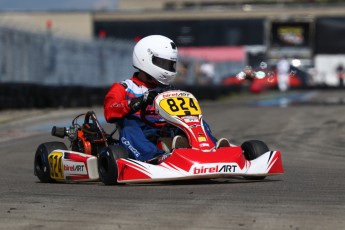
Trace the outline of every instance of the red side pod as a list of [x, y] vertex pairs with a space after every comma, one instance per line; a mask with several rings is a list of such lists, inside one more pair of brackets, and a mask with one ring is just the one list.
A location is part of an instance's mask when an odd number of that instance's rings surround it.
[[87, 160], [89, 159], [90, 155], [86, 155], [82, 156], [84, 155], [80, 155], [84, 153], [78, 154], [71, 152], [65, 152], [64, 155], [64, 159], [66, 159], [70, 160], [74, 162], [80, 162], [84, 163], [86, 169], [88, 172]]
[[277, 151], [274, 157], [271, 161], [271, 164], [273, 164], [268, 173], [269, 174], [279, 174], [284, 173], [284, 169], [283, 167], [281, 153], [278, 151]]
[[118, 181], [129, 180], [147, 179], [151, 179], [150, 174], [143, 165], [140, 164], [136, 162], [130, 160], [126, 160], [121, 158], [117, 160], [118, 174]]
[[64, 177], [65, 175], [65, 180], [70, 181], [93, 181], [98, 179], [98, 174], [97, 170], [97, 166], [95, 163], [96, 157], [88, 154], [70, 151], [65, 151], [64, 154], [62, 161], [62, 165], [61, 165], [63, 172]]

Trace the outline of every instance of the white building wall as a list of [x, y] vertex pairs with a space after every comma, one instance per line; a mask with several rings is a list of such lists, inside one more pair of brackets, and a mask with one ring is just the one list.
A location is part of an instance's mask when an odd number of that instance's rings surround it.
[[316, 74], [314, 79], [315, 83], [322, 84], [331, 85], [329, 86], [334, 86], [338, 85], [339, 80], [338, 80], [336, 72], [336, 69], [339, 64], [341, 64], [345, 67], [345, 54], [341, 54], [343, 55], [317, 55], [315, 58], [315, 66]]
[[0, 25], [13, 28], [18, 28], [31, 31], [46, 31], [48, 25], [50, 21], [51, 25], [51, 32], [58, 36], [60, 35], [66, 37], [66, 36], [71, 37], [83, 39], [88, 39], [92, 38], [93, 34], [93, 22], [92, 13], [88, 12], [26, 12], [0, 12]]

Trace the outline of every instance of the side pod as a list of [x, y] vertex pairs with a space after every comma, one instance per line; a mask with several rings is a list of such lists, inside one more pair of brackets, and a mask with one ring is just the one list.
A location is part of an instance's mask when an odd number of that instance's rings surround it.
[[87, 154], [77, 152], [62, 150], [55, 150], [48, 155], [48, 159], [50, 168], [51, 178], [60, 181], [94, 181], [99, 179], [98, 169], [97, 162], [97, 157]]

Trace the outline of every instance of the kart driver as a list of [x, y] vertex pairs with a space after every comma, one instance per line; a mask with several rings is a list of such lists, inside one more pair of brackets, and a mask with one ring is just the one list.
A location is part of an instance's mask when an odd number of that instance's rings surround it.
[[[120, 129], [119, 135], [120, 143], [129, 153], [130, 158], [148, 162], [158, 159], [163, 160], [170, 154], [157, 147], [157, 140], [161, 135], [161, 128], [155, 128], [148, 125], [140, 119], [140, 112], [141, 108], [146, 108], [146, 110], [153, 110], [153, 101], [158, 92], [162, 92], [165, 90], [173, 89], [170, 84], [174, 79], [177, 73], [176, 67], [178, 54], [177, 48], [174, 42], [168, 38], [160, 35], [153, 35], [142, 38], [135, 46], [133, 53], [133, 65], [138, 71], [133, 74], [132, 78], [119, 82], [113, 84], [105, 97], [104, 106], [104, 113], [106, 121], [110, 123], [116, 122]], [[152, 122], [160, 122], [164, 121], [158, 114], [146, 115], [146, 119]], [[205, 129], [212, 140], [216, 142], [215, 138], [212, 136], [208, 125], [204, 122]], [[178, 135], [174, 138], [172, 146], [176, 145], [176, 142], [181, 141], [181, 136]]]

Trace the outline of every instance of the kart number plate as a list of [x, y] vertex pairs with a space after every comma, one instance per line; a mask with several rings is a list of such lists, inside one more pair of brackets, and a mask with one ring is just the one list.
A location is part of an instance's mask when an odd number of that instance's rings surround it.
[[64, 179], [63, 175], [62, 166], [62, 153], [60, 152], [52, 152], [48, 157], [50, 168], [50, 174], [51, 178], [56, 179]]
[[160, 101], [159, 106], [167, 113], [174, 116], [199, 115], [201, 114], [201, 110], [197, 100], [194, 99], [189, 97], [173, 97], [171, 98], [166, 98]]

